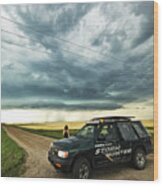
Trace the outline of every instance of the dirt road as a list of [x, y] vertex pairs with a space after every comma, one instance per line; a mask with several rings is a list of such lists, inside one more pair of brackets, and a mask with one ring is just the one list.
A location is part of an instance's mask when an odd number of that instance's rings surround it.
[[[6, 131], [11, 138], [18, 144], [23, 148], [24, 148], [27, 153], [27, 158], [26, 162], [24, 166], [26, 171], [20, 176], [23, 177], [29, 177], [50, 178], [71, 178], [71, 174], [60, 174], [56, 173], [55, 169], [51, 166], [47, 159], [47, 154], [50, 142], [54, 141], [53, 140], [53, 139], [41, 136], [31, 133], [25, 131], [17, 128], [12, 127], [8, 127], [7, 126]], [[146, 169], [141, 171], [136, 170], [131, 167], [132, 166], [126, 165], [120, 165], [116, 166], [103, 170], [97, 170], [93, 171], [92, 178], [95, 179], [106, 179], [115, 180], [113, 179], [122, 180], [153, 180], [153, 155], [149, 155], [147, 158], [148, 160]]]

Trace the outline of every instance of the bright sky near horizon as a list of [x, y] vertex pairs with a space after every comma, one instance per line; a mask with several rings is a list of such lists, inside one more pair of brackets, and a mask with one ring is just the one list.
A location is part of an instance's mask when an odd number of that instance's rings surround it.
[[64, 120], [74, 121], [77, 120], [88, 120], [95, 116], [112, 115], [131, 115], [143, 119], [153, 119], [153, 113], [153, 25], [153, 2], [105, 2], [101, 3], [82, 3], [27, 5], [2, 5], [1, 12], [1, 19], [2, 31], [1, 35], [2, 43], [1, 71], [2, 77], [1, 85], [2, 95], [2, 102], [1, 121], [10, 123], [25, 122], [38, 122]]

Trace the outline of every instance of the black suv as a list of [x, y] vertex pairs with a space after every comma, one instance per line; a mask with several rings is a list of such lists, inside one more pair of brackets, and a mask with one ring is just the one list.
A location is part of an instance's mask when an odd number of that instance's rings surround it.
[[94, 118], [78, 131], [77, 134], [66, 139], [59, 140], [51, 144], [48, 154], [48, 158], [52, 165], [58, 170], [64, 172], [68, 171], [73, 173], [73, 178], [85, 179], [89, 178], [91, 174], [91, 170], [95, 168], [106, 167], [116, 163], [131, 162], [135, 168], [140, 170], [145, 168], [146, 162], [146, 155], [151, 152], [152, 148], [150, 137], [146, 130], [140, 121], [134, 121], [129, 117], [122, 117], [106, 117]]

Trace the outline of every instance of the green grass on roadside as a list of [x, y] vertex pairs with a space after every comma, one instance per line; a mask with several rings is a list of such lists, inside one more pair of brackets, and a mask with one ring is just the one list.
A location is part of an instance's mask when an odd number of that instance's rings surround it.
[[20, 175], [22, 173], [23, 169], [22, 165], [25, 161], [26, 152], [20, 147], [10, 138], [9, 138], [7, 134], [3, 128], [1, 128], [1, 173], [2, 177], [16, 177]]
[[[34, 133], [40, 135], [53, 138], [55, 139], [59, 139], [63, 138], [63, 130], [48, 130], [38, 129], [40, 130], [36, 129], [22, 128], [21, 129], [23, 130]], [[75, 134], [78, 130], [76, 129], [72, 129], [71, 131], [70, 129], [70, 134], [71, 136]]]

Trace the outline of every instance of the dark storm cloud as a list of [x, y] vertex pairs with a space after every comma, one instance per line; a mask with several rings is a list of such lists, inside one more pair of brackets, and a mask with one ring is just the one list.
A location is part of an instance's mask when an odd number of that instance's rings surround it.
[[115, 3], [111, 2], [107, 7], [105, 3], [101, 5], [101, 9], [104, 15], [105, 14], [109, 20], [111, 20], [110, 24], [106, 24], [106, 26], [104, 30], [99, 34], [97, 38], [96, 38], [92, 41], [92, 45], [99, 46], [100, 44], [101, 46], [104, 41], [110, 43], [111, 43], [111, 50], [113, 53], [120, 52], [123, 48], [123, 42], [119, 40], [119, 37], [121, 37], [123, 41], [128, 39], [127, 35], [128, 35], [126, 27], [127, 23], [128, 24], [134, 25], [134, 22], [130, 22], [130, 17], [126, 17], [125, 20], [125, 25], [122, 25], [122, 28], [120, 23], [117, 27], [114, 32], [109, 32], [110, 27], [111, 23], [115, 23], [116, 21], [121, 20], [121, 16], [123, 16], [126, 14], [122, 11], [119, 11], [119, 8], [125, 9], [123, 8], [126, 7], [130, 7], [130, 15], [126, 16], [130, 16], [134, 15], [138, 17], [143, 15], [142, 20], [136, 29], [139, 30], [139, 35], [135, 38], [133, 37], [131, 45], [133, 47], [135, 47], [143, 43], [149, 38], [153, 35], [154, 29], [153, 25], [154, 19], [154, 6], [153, 2], [135, 2], [131, 3], [127, 2], [120, 3], [118, 8], [116, 10], [115, 7]]
[[[22, 40], [13, 36], [17, 44], [13, 45], [2, 42], [5, 48], [2, 54], [2, 105], [5, 109], [6, 107], [33, 108], [50, 108], [74, 110], [76, 109], [83, 110], [87, 109], [92, 110], [112, 110], [122, 108], [127, 103], [141, 101], [145, 101], [153, 98], [153, 3], [150, 2], [124, 3], [65, 4], [47, 5], [29, 5], [3, 6], [3, 12], [9, 15], [10, 19], [18, 19], [24, 26], [5, 22], [4, 27], [9, 30], [15, 27], [23, 33], [29, 42]], [[81, 26], [83, 22], [87, 22], [91, 24], [94, 17], [94, 10], [97, 15], [96, 20], [101, 19], [105, 20], [105, 25], [104, 29], [92, 30], [88, 27]], [[80, 41], [88, 42], [92, 50], [96, 50], [98, 53], [90, 51], [86, 48], [84, 49], [72, 44], [74, 43], [80, 44]], [[24, 103], [19, 104], [15, 101], [14, 104], [6, 103], [6, 100], [20, 100]], [[29, 48], [33, 47], [33, 52], [24, 48], [20, 49], [20, 43]], [[62, 40], [56, 40], [55, 36], [73, 42], [68, 44]], [[28, 99], [36, 99], [40, 101], [34, 103], [25, 101]], [[8, 36], [2, 33], [2, 38], [10, 40]], [[63, 101], [58, 103], [50, 101], [59, 99]], [[71, 103], [67, 104], [66, 101], [79, 102], [75, 104]], [[45, 53], [37, 53], [37, 51], [45, 51]], [[84, 55], [83, 56], [75, 55], [75, 53]], [[83, 101], [92, 101], [87, 104]], [[93, 100], [99, 101], [95, 104]], [[41, 100], [49, 100], [44, 102]], [[72, 52], [66, 52], [68, 50]]]
[[[94, 5], [92, 4], [76, 4], [68, 5], [70, 4], [65, 5], [61, 4], [61, 5], [57, 4], [59, 5], [36, 5], [30, 6], [32, 5], [26, 6], [24, 7], [26, 11], [23, 11], [23, 9], [20, 5], [15, 7], [17, 15], [19, 15], [23, 21], [23, 22], [27, 27], [20, 25], [19, 26], [24, 32], [32, 38], [39, 40], [40, 43], [48, 49], [50, 49], [53, 51], [59, 47], [58, 39], [57, 41], [56, 38], [52, 44], [50, 42], [46, 42], [46, 37], [49, 36], [54, 37], [66, 34], [73, 30], [73, 27], [77, 25], [80, 20]], [[40, 14], [34, 13], [37, 9]], [[48, 18], [44, 20], [44, 16]], [[49, 15], [46, 15], [48, 11]], [[31, 27], [33, 31], [31, 33]]]
[[[55, 109], [70, 110], [74, 111], [75, 110], [107, 110], [115, 110], [121, 108], [122, 108], [122, 106], [115, 103], [105, 103], [101, 104], [97, 103], [88, 103], [82, 104], [82, 102], [79, 104], [71, 104], [59, 103], [55, 103], [43, 102], [39, 101], [39, 102], [28, 103], [22, 104], [17, 104], [17, 108], [24, 109], [39, 109], [43, 108], [50, 109]], [[11, 104], [11, 102], [8, 106], [8, 104], [2, 105], [2, 107], [3, 109], [8, 108], [13, 109], [11, 108], [15, 108], [15, 104]]]
[[149, 38], [153, 35], [154, 29], [154, 24], [150, 24], [153, 23], [154, 23], [154, 2], [143, 2], [143, 4], [139, 4], [139, 2], [133, 9], [133, 11], [137, 17], [138, 16], [142, 15], [146, 18], [141, 24], [141, 28], [139, 36], [133, 41], [133, 47], [135, 47], [140, 44], [143, 43]]

